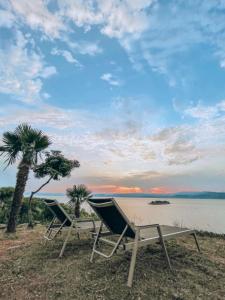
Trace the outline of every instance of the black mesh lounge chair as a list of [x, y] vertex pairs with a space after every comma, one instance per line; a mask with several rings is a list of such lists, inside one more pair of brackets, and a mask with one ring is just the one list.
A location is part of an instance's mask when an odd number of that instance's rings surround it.
[[[93, 262], [94, 254], [98, 254], [106, 258], [110, 258], [118, 249], [127, 250], [132, 250], [132, 255], [129, 272], [127, 284], [130, 288], [132, 286], [133, 276], [135, 267], [137, 251], [140, 247], [159, 242], [161, 245], [165, 255], [166, 260], [170, 269], [171, 269], [170, 261], [165, 244], [165, 241], [170, 239], [189, 234], [193, 235], [199, 252], [200, 250], [196, 235], [194, 230], [170, 226], [155, 224], [150, 224], [138, 226], [130, 222], [117, 203], [113, 198], [91, 198], [88, 202], [101, 220], [101, 224], [95, 238], [90, 261]], [[113, 247], [111, 253], [107, 254], [101, 251], [99, 247], [99, 242], [102, 242]], [[118, 238], [116, 242], [110, 239], [104, 238], [107, 236], [117, 236]], [[109, 231], [103, 231], [103, 224], [104, 224]]]
[[80, 235], [80, 232], [92, 232], [92, 233], [96, 232], [96, 229], [94, 220], [90, 218], [81, 218], [79, 219], [66, 213], [66, 212], [63, 208], [58, 202], [57, 200], [47, 199], [43, 199], [44, 202], [47, 206], [53, 215], [53, 218], [48, 227], [44, 235], [44, 238], [48, 240], [53, 240], [58, 234], [62, 232], [62, 230], [67, 229], [68, 231], [66, 237], [59, 255], [59, 257], [62, 257], [72, 229], [75, 229], [79, 239]]

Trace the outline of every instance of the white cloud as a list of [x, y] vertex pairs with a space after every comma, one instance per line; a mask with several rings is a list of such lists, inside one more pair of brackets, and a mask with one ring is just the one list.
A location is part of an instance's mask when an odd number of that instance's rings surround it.
[[207, 106], [200, 103], [199, 103], [195, 106], [193, 106], [189, 107], [184, 110], [184, 114], [192, 117], [198, 119], [210, 119], [214, 118], [218, 116], [225, 111], [225, 101], [221, 101], [216, 104], [212, 106]]
[[[59, 39], [67, 44], [72, 52], [87, 55], [93, 56], [100, 53], [103, 51], [98, 42], [81, 40], [79, 41], [74, 41], [69, 34], [74, 33], [74, 29], [69, 25], [68, 18], [64, 13], [64, 3], [61, 1], [53, 1], [52, 3], [56, 8], [49, 8], [50, 4], [49, 1], [39, 0], [35, 1], [21, 0], [22, 1], [11, 0], [10, 2], [4, 1], [1, 3], [2, 9], [0, 9], [0, 26], [9, 27], [15, 27], [19, 28], [25, 24], [33, 30], [39, 30], [42, 34], [41, 38], [53, 40], [54, 39]], [[60, 50], [62, 54], [68, 62], [75, 62], [68, 50]], [[78, 4], [72, 3], [73, 6], [78, 6], [82, 11], [82, 6], [85, 6], [85, 2]], [[61, 8], [58, 10], [58, 3]]]
[[58, 38], [64, 41], [68, 40], [68, 45], [79, 53], [83, 54], [94, 55], [102, 51], [98, 44], [93, 42], [74, 42], [69, 38], [69, 34], [75, 30], [72, 24], [81, 28], [87, 30], [95, 26], [101, 33], [111, 38], [116, 38], [127, 52], [132, 63], [139, 69], [146, 63], [154, 70], [168, 76], [169, 83], [173, 88], [177, 83], [175, 74], [172, 79], [168, 74], [171, 67], [175, 62], [178, 54], [187, 52], [197, 45], [212, 45], [212, 53], [219, 59], [221, 67], [224, 67], [225, 55], [225, 29], [224, 6], [220, 0], [210, 1], [190, 1], [187, 5], [185, 0], [177, 1], [174, 0], [162, 3], [156, 0], [126, 0], [122, 1], [116, 0], [96, 0], [80, 1], [64, 0], [50, 1], [38, 0], [34, 1], [24, 0], [19, 1], [13, 0], [9, 4], [2, 6], [6, 9], [3, 15], [5, 26], [10, 26], [14, 23], [25, 23], [33, 29], [42, 31], [49, 39]]
[[1, 127], [8, 126], [15, 126], [21, 123], [29, 123], [33, 125], [48, 128], [60, 129], [60, 130], [77, 127], [78, 128], [82, 127], [85, 123], [87, 118], [83, 112], [78, 110], [68, 110], [48, 105], [39, 104], [38, 107], [34, 107], [33, 109], [14, 107], [16, 108], [7, 108], [2, 112], [0, 112], [0, 123]]
[[47, 5], [49, 1], [37, 0], [33, 1], [25, 0], [19, 0], [21, 1], [14, 0], [10, 0], [12, 10], [19, 19], [19, 20], [23, 22], [29, 26], [33, 29], [41, 30], [44, 34], [50, 38], [54, 38], [59, 37], [61, 31], [65, 31], [66, 27], [57, 13], [54, 13], [49, 10]]
[[150, 137], [153, 141], [159, 144], [162, 150], [162, 154], [161, 158], [169, 165], [186, 165], [191, 163], [197, 160], [201, 157], [200, 151], [196, 143], [196, 136], [198, 136], [198, 132], [195, 132], [192, 126], [183, 125], [175, 127], [167, 128], [160, 131], [156, 134]]
[[128, 54], [131, 61], [138, 70], [147, 63], [153, 70], [161, 73], [167, 76], [170, 86], [174, 87], [177, 83], [176, 74], [171, 78], [169, 75], [169, 70], [175, 61], [178, 54], [187, 52], [192, 49], [194, 45], [208, 44], [212, 46], [214, 50], [213, 54], [219, 58], [221, 67], [223, 67], [225, 58], [224, 53], [225, 46], [224, 39], [225, 20], [223, 14], [224, 7], [219, 0], [208, 3], [207, 1], [199, 2], [191, 1], [187, 6], [185, 1], [173, 1], [162, 3], [150, 0], [125, 1], [112, 0], [106, 1], [100, 0], [78, 1], [65, 0], [59, 2], [59, 9], [60, 15], [71, 20], [75, 25], [88, 30], [94, 26], [98, 26], [101, 33], [111, 38], [117, 38]]
[[184, 111], [185, 114], [190, 116], [194, 118], [201, 119], [209, 119], [213, 117], [216, 117], [218, 113], [218, 108], [215, 106], [207, 106], [209, 107], [199, 104], [196, 106], [195, 106], [188, 108]]
[[222, 100], [216, 105], [218, 109], [222, 112], [225, 112], [225, 100]]
[[42, 79], [47, 78], [51, 76], [57, 72], [54, 66], [48, 66], [41, 55], [38, 53], [31, 47], [28, 50], [29, 39], [23, 35], [20, 31], [17, 31], [15, 40], [7, 47], [9, 48], [0, 49], [0, 92], [3, 93], [13, 95], [13, 97], [20, 101], [28, 103], [32, 103], [36, 101], [41, 99], [42, 87]]
[[196, 147], [191, 139], [183, 138], [182, 136], [173, 142], [175, 143], [168, 143], [168, 144], [164, 149], [164, 153], [167, 157], [168, 163], [170, 165], [182, 165], [189, 164], [199, 159], [200, 157], [200, 152]]
[[117, 86], [121, 85], [121, 82], [114, 76], [110, 73], [104, 73], [103, 75], [102, 73], [101, 79], [107, 82], [111, 85], [113, 86]]
[[82, 54], [83, 55], [87, 55], [94, 56], [103, 52], [103, 50], [99, 45], [97, 42], [91, 42], [83, 40], [75, 42], [68, 38], [64, 38], [65, 41], [73, 52], [76, 53]]
[[[163, 150], [163, 155], [168, 164], [187, 164], [199, 160], [206, 163], [209, 158], [210, 157], [216, 160], [222, 159], [222, 154], [225, 143], [225, 101], [223, 100], [212, 106], [205, 106], [199, 103], [195, 106], [192, 106], [182, 110], [178, 106], [178, 111], [186, 116], [190, 116], [197, 120], [193, 125], [182, 125], [175, 127], [166, 128], [160, 131], [151, 137], [152, 141], [158, 142]], [[218, 157], [214, 156], [217, 151]]]
[[91, 25], [99, 24], [100, 23], [102, 18], [101, 16], [94, 7], [94, 1], [90, 0], [86, 1], [78, 0], [80, 1], [60, 0], [58, 2], [58, 4], [60, 9], [60, 13], [61, 15], [70, 19], [79, 27], [86, 27], [87, 31], [89, 29]]
[[144, 9], [150, 6], [153, 1], [137, 1], [132, 3], [132, 1], [126, 1], [122, 2], [118, 1], [100, 1], [101, 5], [101, 12], [104, 17], [104, 24], [101, 32], [110, 37], [115, 37], [121, 39], [126, 35], [129, 34], [133, 35], [133, 37], [139, 37], [142, 32], [146, 30], [149, 26], [149, 20], [146, 13]]
[[[131, 35], [136, 38], [149, 27], [149, 20], [148, 15], [145, 10], [149, 8], [155, 0], [131, 1], [127, 0], [123, 1], [115, 0], [110, 0], [106, 1], [100, 0], [77, 1], [65, 0], [60, 0], [56, 1], [56, 8], [53, 10], [49, 8], [49, 1], [38, 0], [34, 1], [22, 0], [21, 1], [11, 0], [11, 10], [15, 15], [19, 21], [25, 23], [33, 29], [41, 30], [44, 34], [50, 38], [59, 38], [62, 32], [70, 31], [71, 29], [67, 22], [70, 20], [77, 26], [89, 30], [92, 26], [97, 25], [99, 26], [102, 33], [110, 37], [121, 39], [126, 35]], [[93, 48], [91, 51], [96, 51]]]
[[67, 62], [74, 64], [78, 66], [82, 66], [81, 65], [78, 61], [79, 60], [76, 60], [70, 52], [66, 50], [62, 50], [55, 48], [53, 48], [51, 52], [52, 55], [56, 55], [63, 56]]
[[149, 20], [145, 10], [151, 6], [154, 1], [150, 0], [146, 1], [134, 1], [124, 0], [126, 1], [111, 0], [105, 1], [101, 0], [77, 1], [64, 0], [59, 2], [60, 12], [63, 16], [68, 18], [72, 20], [77, 26], [86, 28], [87, 31], [94, 25], [100, 25], [102, 33], [110, 37], [123, 38], [126, 34], [130, 34], [137, 37], [145, 30], [149, 27]]
[[55, 67], [53, 66], [45, 66], [47, 67], [43, 67], [42, 70], [38, 76], [42, 77], [43, 78], [47, 78], [51, 76], [56, 74], [57, 72]]
[[[61, 149], [70, 155], [75, 153], [81, 157], [83, 161], [95, 163], [98, 168], [111, 160], [115, 168], [119, 162], [124, 162], [128, 163], [134, 160], [137, 165], [142, 161], [154, 161], [155, 157], [155, 149], [151, 147], [152, 142], [142, 134], [142, 121], [129, 114], [120, 106], [120, 108], [114, 107], [113, 114], [119, 117], [111, 119], [110, 124], [108, 121], [110, 116], [106, 112], [101, 118], [92, 111], [83, 111], [75, 109], [68, 110], [42, 104], [34, 108], [24, 109], [17, 107], [0, 110], [0, 128], [15, 126], [23, 122], [27, 122], [36, 127], [41, 128], [52, 137], [54, 143], [54, 147]], [[129, 104], [127, 101], [126, 110]]]
[[[37, 127], [41, 127], [51, 138], [55, 149], [63, 149], [64, 154], [70, 157], [76, 156], [82, 163], [81, 174], [87, 177], [91, 168], [94, 178], [99, 174], [99, 178], [108, 174], [116, 180], [131, 182], [132, 180], [128, 175], [137, 172], [141, 174], [135, 180], [144, 180], [147, 187], [150, 176], [145, 181], [142, 175], [151, 170], [152, 180], [156, 179], [160, 182], [161, 175], [172, 180], [179, 180], [179, 174], [193, 174], [199, 171], [198, 176], [204, 173], [205, 168], [214, 168], [214, 174], [219, 169], [224, 158], [225, 132], [225, 119], [224, 114], [208, 119], [200, 119], [193, 125], [182, 125], [161, 130], [153, 135], [151, 125], [152, 119], [142, 111], [141, 115], [138, 106], [143, 104], [133, 99], [115, 99], [110, 110], [110, 116], [107, 112], [100, 117], [92, 111], [71, 110], [42, 105], [35, 108], [23, 109], [18, 107], [10, 110], [0, 110], [0, 122], [1, 128], [14, 126], [22, 122], [28, 122]], [[224, 107], [224, 101], [220, 101], [217, 105], [221, 111]], [[111, 115], [115, 117], [108, 121]], [[118, 180], [118, 169], [120, 175]]]
[[[187, 1], [183, 0], [179, 1], [173, 0], [162, 2], [158, 1], [157, 5], [153, 5], [151, 10], [148, 10], [149, 25], [147, 30], [143, 32], [140, 39], [136, 40], [130, 39], [126, 37], [120, 41], [122, 45], [127, 52], [131, 61], [137, 69], [143, 68], [147, 64], [155, 71], [165, 75], [168, 80], [170, 85], [181, 83], [182, 79], [180, 77], [179, 70], [182, 70], [182, 74], [184, 73], [183, 66], [177, 65], [177, 55], [181, 56], [199, 47], [207, 45], [211, 52], [211, 55], [217, 57], [221, 67], [225, 67], [225, 29], [224, 6], [220, 0], [210, 1]], [[169, 76], [173, 73], [172, 78]]]

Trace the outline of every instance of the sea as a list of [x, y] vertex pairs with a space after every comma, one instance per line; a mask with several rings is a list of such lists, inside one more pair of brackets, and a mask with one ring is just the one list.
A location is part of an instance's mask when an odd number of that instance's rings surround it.
[[[129, 219], [137, 225], [155, 224], [156, 223], [163, 225], [169, 225], [185, 227], [222, 234], [225, 234], [225, 199], [200, 199], [168, 198], [165, 199], [161, 198], [143, 198], [115, 197], [115, 199]], [[52, 198], [64, 203], [69, 200], [63, 195], [45, 195], [45, 198]], [[162, 205], [153, 205], [148, 203], [155, 200], [159, 200], [161, 201], [165, 200], [170, 202], [170, 204]], [[88, 203], [85, 203], [81, 206], [88, 212], [92, 211]]]

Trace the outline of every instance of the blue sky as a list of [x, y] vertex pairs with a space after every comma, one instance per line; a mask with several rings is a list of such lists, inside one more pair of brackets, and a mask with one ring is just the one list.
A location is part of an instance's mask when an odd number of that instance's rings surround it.
[[[47, 187], [46, 191], [64, 192], [66, 187], [76, 183], [86, 183], [94, 192], [164, 192], [200, 190], [225, 191], [225, 89], [225, 1], [175, 0], [171, 1], [145, 0], [120, 1], [116, 0], [86, 0], [31, 1], [1, 0], [0, 8], [0, 135], [6, 130], [13, 130], [20, 122], [27, 122], [47, 133], [53, 141], [52, 149], [61, 149], [68, 157], [78, 159], [82, 166], [73, 172], [72, 176], [59, 183], [53, 183]], [[11, 185], [15, 183], [16, 165], [1, 173], [1, 185]], [[27, 191], [34, 188], [40, 184], [30, 175]]]

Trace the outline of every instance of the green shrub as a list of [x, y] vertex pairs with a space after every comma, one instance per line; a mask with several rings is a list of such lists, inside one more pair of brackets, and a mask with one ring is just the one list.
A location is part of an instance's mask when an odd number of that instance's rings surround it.
[[[51, 212], [41, 198], [33, 198], [32, 203], [32, 214], [34, 222], [35, 222], [45, 223], [49, 221], [53, 218], [53, 216]], [[26, 196], [23, 200], [19, 214], [18, 219], [18, 224], [27, 223], [28, 223], [28, 218], [29, 198], [27, 197]], [[5, 202], [4, 206], [0, 207], [0, 223], [5, 224], [7, 223], [12, 199], [10, 199], [6, 202]], [[59, 204], [62, 206], [67, 213], [72, 215], [74, 214], [74, 210], [68, 205], [64, 203]], [[81, 217], [91, 217], [96, 218], [96, 216], [94, 213], [90, 214], [83, 209], [81, 209]]]

